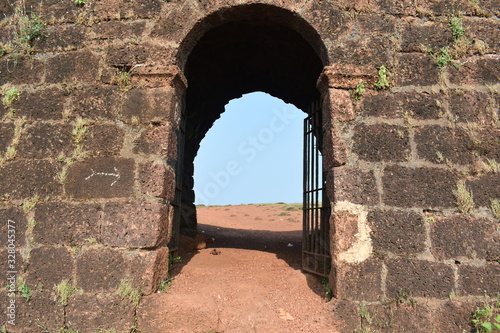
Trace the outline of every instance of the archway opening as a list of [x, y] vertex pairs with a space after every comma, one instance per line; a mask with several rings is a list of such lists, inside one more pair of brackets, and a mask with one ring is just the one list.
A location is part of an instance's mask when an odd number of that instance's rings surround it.
[[188, 83], [186, 95], [186, 113], [185, 145], [183, 151], [183, 176], [181, 210], [181, 228], [197, 229], [194, 185], [194, 161], [202, 140], [215, 121], [220, 117], [226, 103], [247, 93], [262, 91], [294, 105], [301, 110], [306, 110], [312, 102], [320, 99], [320, 94], [315, 85], [324, 66], [324, 48], [319, 37], [309, 25], [294, 13], [272, 6], [260, 4], [254, 4], [230, 8], [212, 15], [196, 26], [183, 43], [178, 57], [181, 64], [185, 64], [184, 70]]

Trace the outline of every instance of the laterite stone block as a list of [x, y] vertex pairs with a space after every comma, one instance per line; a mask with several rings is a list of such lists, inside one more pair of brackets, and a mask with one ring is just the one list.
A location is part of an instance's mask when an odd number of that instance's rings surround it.
[[437, 332], [457, 332], [470, 331], [471, 327], [471, 315], [476, 309], [476, 304], [472, 303], [459, 302], [455, 301], [448, 301], [443, 304], [435, 311], [433, 316], [434, 330]]
[[46, 74], [45, 83], [56, 83], [77, 81], [80, 82], [93, 83], [97, 78], [99, 67], [99, 58], [89, 51], [83, 51], [79, 52], [72, 52], [60, 54], [48, 59], [46, 65]]
[[400, 126], [383, 124], [371, 125], [359, 124], [354, 129], [354, 135], [352, 140], [354, 144], [353, 150], [361, 159], [373, 162], [388, 161], [395, 162], [409, 160], [410, 148], [408, 131], [404, 127]]
[[134, 153], [152, 155], [158, 155], [164, 158], [169, 162], [177, 160], [177, 137], [175, 129], [168, 125], [163, 126], [159, 126], [149, 130], [144, 131], [141, 135], [135, 142]]
[[92, 151], [95, 155], [102, 156], [115, 156], [119, 155], [124, 145], [125, 134], [125, 130], [116, 125], [106, 124], [102, 125], [94, 125], [90, 127], [88, 132], [83, 141], [84, 148]]
[[6, 164], [0, 168], [0, 173], [3, 177], [0, 177], [0, 196], [7, 196], [20, 199], [30, 197], [37, 193], [42, 198], [49, 196], [58, 196], [61, 192], [61, 185], [57, 182], [56, 177], [60, 170], [56, 163], [46, 160], [18, 160]]
[[164, 198], [170, 201], [174, 201], [175, 187], [175, 174], [173, 170], [162, 162], [151, 161], [141, 164], [139, 168], [139, 181], [141, 185], [141, 192], [146, 195]]
[[46, 246], [33, 249], [30, 254], [30, 258], [27, 271], [28, 271], [27, 279], [28, 285], [35, 287], [40, 284], [49, 290], [53, 288], [53, 286], [59, 284], [64, 279], [69, 279], [72, 275], [74, 266], [74, 262], [69, 250], [65, 247], [56, 247]]
[[352, 167], [337, 167], [339, 168], [334, 168], [328, 172], [327, 179], [328, 188], [327, 189], [329, 198], [337, 202], [342, 201], [348, 201], [357, 204], [376, 205], [379, 201], [379, 196], [374, 175], [372, 171], [365, 171]]
[[134, 323], [135, 307], [128, 299], [124, 299], [118, 295], [112, 294], [86, 294], [82, 295], [76, 295], [70, 298], [69, 303], [66, 309], [66, 321], [71, 324], [71, 329], [84, 332], [92, 332], [113, 330], [113, 332], [122, 333], [129, 333]]
[[106, 247], [92, 247], [84, 251], [77, 259], [76, 267], [78, 287], [89, 293], [99, 293], [114, 292], [119, 285], [121, 280], [127, 277], [127, 273], [130, 268], [122, 250], [114, 249]]
[[492, 173], [488, 173], [469, 180], [467, 181], [467, 185], [470, 189], [473, 195], [474, 202], [476, 206], [483, 207], [491, 207], [491, 200], [498, 199], [500, 198], [500, 177], [496, 174]]
[[65, 125], [42, 123], [35, 123], [34, 125], [25, 129], [19, 144], [17, 148], [19, 157], [31, 159], [56, 158], [60, 153], [64, 153], [67, 156], [71, 155], [73, 148], [73, 138], [71, 134], [72, 127], [69, 125]]
[[383, 210], [376, 210], [369, 213], [367, 218], [371, 229], [371, 236], [374, 252], [382, 254], [388, 252], [398, 255], [406, 256], [419, 254], [425, 250], [426, 232], [422, 215], [407, 211]]
[[135, 168], [135, 164], [133, 159], [106, 157], [89, 159], [75, 164], [69, 168], [68, 175], [65, 185], [66, 194], [77, 199], [106, 198], [121, 198], [131, 196], [134, 190]]
[[452, 192], [456, 187], [456, 177], [450, 172], [445, 170], [434, 168], [407, 168], [399, 166], [390, 166], [385, 169], [383, 180], [384, 193], [383, 198], [385, 204], [390, 206], [410, 208], [411, 207], [419, 207], [426, 208], [437, 207], [450, 208], [455, 207], [455, 198]]
[[402, 23], [403, 27], [401, 35], [402, 42], [401, 45], [401, 50], [404, 52], [422, 52], [422, 47], [426, 47], [427, 49], [436, 51], [453, 43], [453, 38], [451, 31], [445, 23], [441, 23], [430, 21], [424, 21], [419, 18], [404, 18]]
[[402, 53], [397, 55], [399, 65], [398, 68], [392, 70], [395, 86], [426, 86], [438, 84], [439, 80], [439, 71], [434, 59], [431, 56], [418, 53]]
[[100, 86], [96, 85], [91, 87], [78, 89], [71, 98], [72, 102], [72, 109], [75, 115], [83, 118], [98, 119], [102, 118], [109, 119], [115, 119], [121, 111], [121, 97], [119, 88], [114, 86]]
[[103, 211], [102, 238], [103, 243], [110, 246], [133, 248], [151, 248], [156, 247], [166, 241], [168, 222], [168, 208], [164, 204], [152, 202], [128, 201], [108, 202], [104, 207]]
[[14, 128], [15, 128], [13, 123], [1, 123], [0, 126], [0, 154], [4, 154], [7, 149], [11, 143], [14, 136]]
[[500, 289], [500, 263], [496, 261], [492, 262], [489, 262], [485, 265], [481, 267], [477, 267], [465, 264], [459, 266], [458, 274], [459, 276], [459, 287], [458, 289], [459, 295], [473, 295], [477, 296], [492, 295], [496, 295]]
[[402, 291], [414, 297], [423, 297], [446, 298], [454, 288], [454, 275], [451, 267], [445, 264], [421, 260], [407, 259], [389, 259], [387, 262], [387, 278], [386, 282], [387, 290], [387, 296], [390, 298], [397, 297], [398, 293]]
[[61, 120], [67, 98], [66, 92], [58, 88], [48, 88], [46, 89], [41, 89], [34, 92], [21, 92], [19, 100], [15, 105], [16, 115], [21, 116], [25, 116], [32, 119], [39, 120]]
[[[21, 295], [16, 297], [16, 326], [7, 326], [10, 332], [11, 327], [16, 332], [33, 332], [41, 327], [43, 327], [51, 332], [55, 332], [64, 326], [64, 307], [55, 299], [54, 295], [51, 291], [53, 285], [44, 285], [44, 291], [32, 291], [31, 298], [28, 303]], [[28, 285], [32, 290], [35, 286]]]
[[334, 296], [339, 299], [346, 299], [354, 301], [377, 301], [381, 299], [383, 295], [381, 288], [381, 275], [382, 265], [379, 260], [367, 260], [360, 263], [339, 263], [334, 266], [333, 273], [335, 284], [333, 290]]
[[92, 238], [99, 242], [100, 240], [100, 206], [96, 204], [74, 204], [57, 202], [51, 203], [40, 203], [36, 206], [35, 215], [35, 219], [37, 223], [34, 230], [35, 241], [40, 244], [51, 245], [80, 246], [88, 244], [88, 240]]
[[462, 258], [495, 260], [500, 259], [500, 236], [497, 231], [497, 222], [486, 219], [476, 219], [460, 215], [456, 215], [448, 218], [437, 218], [431, 225], [431, 233], [432, 253], [439, 259], [454, 259], [459, 260]]
[[467, 165], [473, 163], [476, 159], [469, 144], [469, 136], [464, 130], [459, 128], [451, 129], [447, 127], [437, 126], [423, 126], [415, 128], [415, 140], [417, 147], [418, 156], [423, 159], [436, 163], [444, 163], [448, 160], [455, 164]]

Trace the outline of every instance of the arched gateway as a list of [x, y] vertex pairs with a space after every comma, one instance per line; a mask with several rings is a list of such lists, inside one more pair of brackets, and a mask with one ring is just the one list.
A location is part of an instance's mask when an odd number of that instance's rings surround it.
[[66, 1], [0, 0], [0, 94], [0, 220], [1, 270], [7, 275], [9, 288], [0, 292], [5, 328], [10, 332], [58, 331], [61, 327], [84, 332], [103, 330], [131, 331], [136, 325], [137, 305], [122, 300], [150, 296], [167, 276], [179, 226], [196, 227], [193, 186], [193, 160], [202, 139], [229, 100], [255, 90], [265, 91], [308, 112], [306, 148], [305, 243], [304, 268], [328, 276], [334, 297], [332, 311], [340, 332], [371, 330], [394, 332], [455, 332], [471, 329], [471, 315], [478, 302], [488, 302], [500, 291], [500, 237], [497, 230], [500, 208], [498, 120], [500, 74], [498, 9], [494, 1], [397, 0], [280, 1], [204, 0]]

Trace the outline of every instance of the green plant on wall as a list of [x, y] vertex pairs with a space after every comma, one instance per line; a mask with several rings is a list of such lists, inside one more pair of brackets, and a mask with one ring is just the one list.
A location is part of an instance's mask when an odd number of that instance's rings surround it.
[[496, 333], [500, 332], [500, 314], [499, 312], [500, 300], [491, 306], [489, 303], [484, 303], [482, 307], [475, 310], [472, 317], [472, 322], [474, 326], [474, 332], [479, 333], [490, 333], [488, 332]]
[[356, 86], [356, 87], [352, 93], [353, 98], [357, 101], [359, 101], [366, 90], [365, 83], [364, 81], [360, 81]]
[[10, 107], [19, 97], [21, 93], [20, 93], [19, 89], [15, 88], [10, 88], [6, 90], [2, 99], [2, 104], [6, 107]]
[[383, 65], [379, 68], [378, 73], [378, 80], [375, 84], [375, 87], [379, 89], [387, 89], [390, 87], [389, 76], [390, 78], [390, 73], [386, 66], [384, 65]]

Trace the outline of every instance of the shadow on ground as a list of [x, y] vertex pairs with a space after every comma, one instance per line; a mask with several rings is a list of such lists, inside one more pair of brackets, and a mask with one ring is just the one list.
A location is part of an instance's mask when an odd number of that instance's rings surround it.
[[[266, 252], [275, 254], [277, 258], [282, 260], [295, 270], [301, 270], [302, 242], [302, 230], [286, 231], [253, 230], [222, 227], [205, 224], [198, 224], [198, 231], [202, 233], [206, 238], [214, 238], [213, 242], [207, 244], [207, 248], [213, 248], [215, 253], [223, 254], [225, 248], [232, 248]], [[199, 251], [187, 252], [181, 249], [178, 254], [182, 259], [174, 263], [171, 273], [173, 277], [182, 271], [182, 270]], [[325, 289], [321, 282], [321, 278], [304, 272], [310, 289], [320, 296], [325, 297]]]

